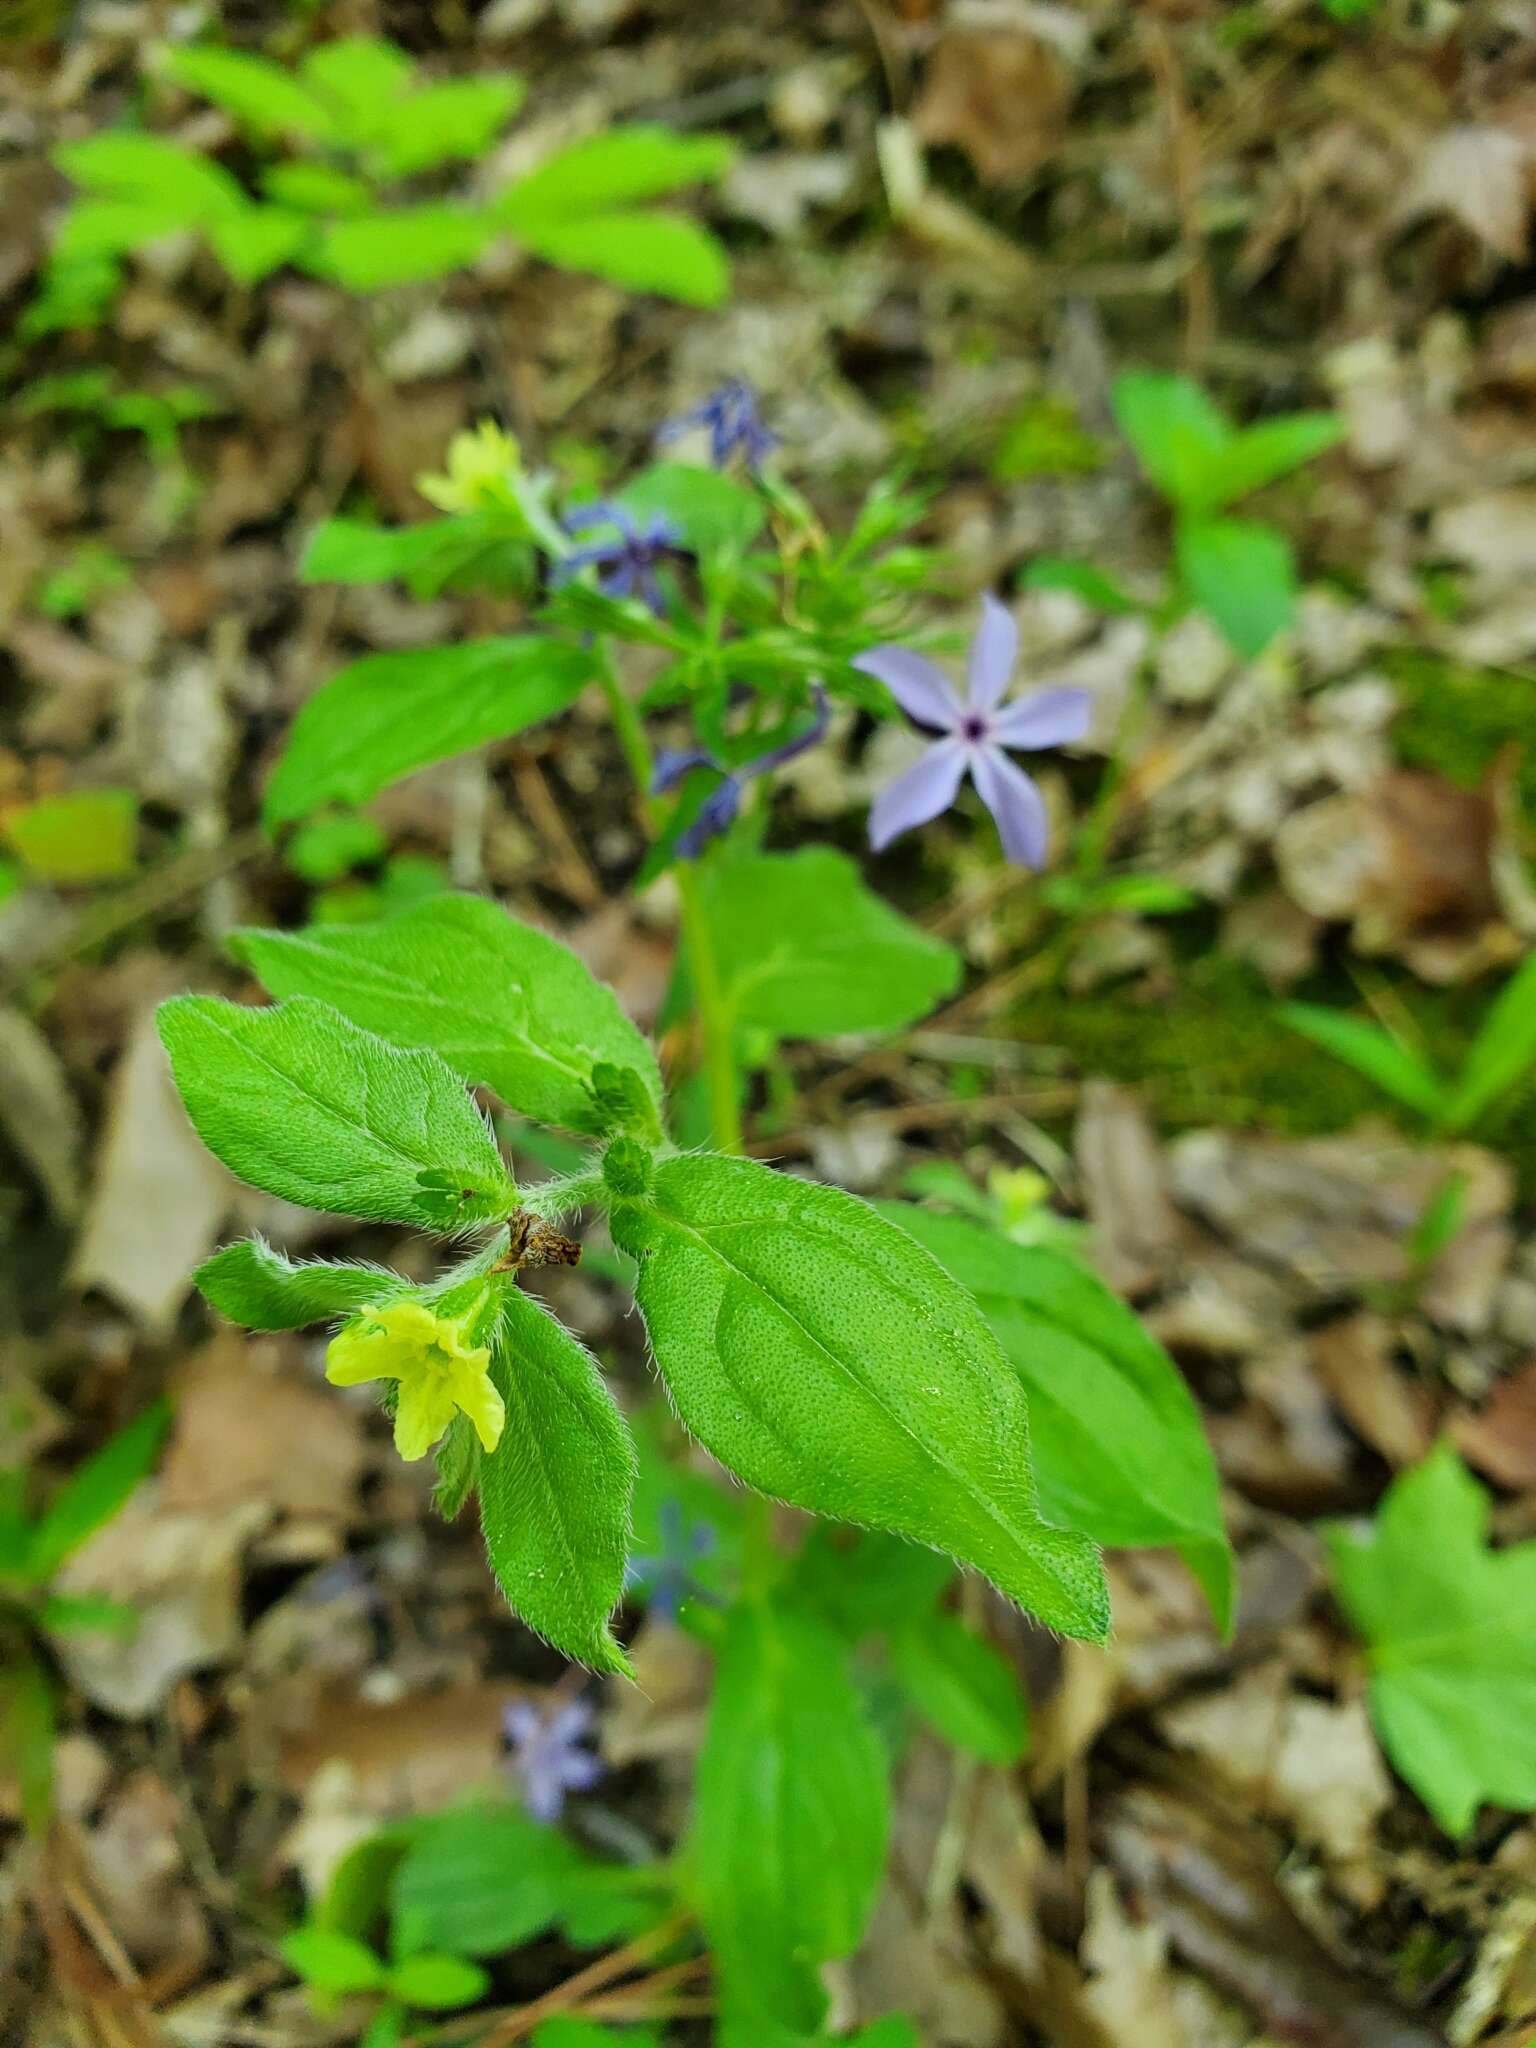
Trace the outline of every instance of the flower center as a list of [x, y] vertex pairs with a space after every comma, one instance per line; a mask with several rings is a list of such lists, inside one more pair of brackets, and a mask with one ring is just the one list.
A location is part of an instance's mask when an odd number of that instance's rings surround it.
[[961, 736], [966, 742], [974, 745], [982, 743], [987, 737], [990, 723], [984, 714], [977, 712], [967, 712], [961, 720], [960, 729]]

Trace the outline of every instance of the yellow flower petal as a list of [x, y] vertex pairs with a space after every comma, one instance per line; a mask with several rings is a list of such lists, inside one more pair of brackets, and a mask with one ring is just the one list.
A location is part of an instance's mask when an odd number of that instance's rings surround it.
[[466, 1353], [461, 1363], [452, 1370], [449, 1380], [454, 1405], [468, 1416], [485, 1451], [489, 1452], [495, 1449], [505, 1424], [505, 1410], [502, 1398], [489, 1376], [490, 1352], [483, 1349]]
[[394, 1439], [398, 1454], [406, 1462], [418, 1461], [440, 1439], [452, 1422], [455, 1405], [445, 1377], [434, 1374], [402, 1381], [395, 1418]]

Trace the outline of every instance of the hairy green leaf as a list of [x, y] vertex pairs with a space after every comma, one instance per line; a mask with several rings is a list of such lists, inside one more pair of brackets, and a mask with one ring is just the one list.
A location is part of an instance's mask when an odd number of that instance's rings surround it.
[[429, 1048], [470, 1081], [490, 1087], [512, 1108], [531, 1118], [591, 1134], [605, 1129], [604, 1111], [594, 1095], [593, 1070], [604, 1065], [634, 1073], [659, 1118], [663, 1087], [653, 1051], [611, 994], [566, 947], [483, 899], [445, 893], [377, 925], [312, 926], [299, 933], [248, 930], [235, 934], [231, 947], [275, 996], [311, 995], [325, 1000], [354, 1021], [402, 1045]]
[[1234, 1586], [1233, 1562], [1221, 1519], [1218, 1477], [1195, 1402], [1181, 1374], [1133, 1314], [1078, 1262], [1048, 1249], [1020, 1246], [972, 1221], [905, 1204], [881, 1203], [880, 1212], [918, 1240], [974, 1295], [1029, 1395], [1034, 1460], [1042, 1510], [1054, 1520], [1084, 1530], [1105, 1547], [1168, 1545], [1179, 1549], [1200, 1583], [1222, 1628], [1230, 1623]]
[[250, 1009], [215, 998], [183, 995], [161, 1005], [157, 1021], [184, 1104], [205, 1145], [236, 1175], [257, 1187], [312, 1208], [446, 1232], [501, 1218], [516, 1206], [517, 1194], [484, 1121], [459, 1079], [433, 1052], [401, 1049], [350, 1022], [324, 1003], [301, 997], [273, 1008]]
[[629, 1661], [610, 1631], [609, 1620], [622, 1592], [636, 1459], [633, 1442], [592, 1358], [567, 1330], [538, 1303], [514, 1287], [504, 1297], [492, 1371], [506, 1408], [506, 1423], [496, 1450], [482, 1458], [479, 1480], [482, 1523], [489, 1559], [500, 1585], [519, 1617], [568, 1656], [597, 1670], [630, 1673]]
[[901, 916], [863, 885], [856, 862], [830, 849], [808, 848], [789, 854], [750, 854], [710, 863], [703, 874], [702, 891], [716, 946], [722, 982], [737, 1025], [764, 1029], [779, 1037], [821, 1037], [841, 1033], [896, 1029], [926, 1014], [957, 987], [962, 969], [958, 953]]
[[715, 1694], [698, 1770], [691, 1846], [699, 1909], [714, 1952], [725, 2006], [743, 2017], [758, 2014], [815, 2028], [825, 2005], [817, 1976], [819, 1966], [856, 1948], [883, 1875], [888, 1818], [885, 1760], [846, 1670], [847, 1648], [823, 1623], [788, 1603], [747, 1601], [734, 1608], [719, 1648]]
[[357, 805], [415, 770], [550, 719], [569, 707], [593, 672], [588, 652], [540, 634], [478, 640], [451, 646], [365, 656], [342, 670], [303, 704], [266, 793], [264, 813], [269, 826], [291, 821], [331, 800]]
[[388, 209], [332, 221], [322, 226], [305, 267], [353, 292], [363, 293], [436, 278], [474, 262], [498, 232], [496, 225], [481, 213], [444, 205]]
[[1029, 1739], [1026, 1705], [1017, 1674], [996, 1648], [952, 1616], [934, 1612], [899, 1628], [891, 1637], [890, 1652], [894, 1672], [926, 1720], [950, 1743], [988, 1762], [1004, 1766], [1019, 1761]]
[[294, 1262], [257, 1237], [227, 1245], [197, 1268], [192, 1279], [209, 1303], [228, 1319], [251, 1329], [266, 1331], [289, 1330], [354, 1314], [363, 1307], [381, 1302], [404, 1285], [393, 1272], [363, 1264], [320, 1261]]
[[1100, 1640], [1109, 1624], [1104, 1577], [1095, 1545], [1085, 1536], [1048, 1526], [1037, 1508], [1024, 1387], [970, 1295], [912, 1238], [852, 1196], [737, 1159], [680, 1155], [658, 1164], [650, 1197], [613, 1210], [614, 1241], [638, 1260], [637, 1295], [657, 1361], [684, 1422], [724, 1464], [760, 1490], [824, 1514], [909, 1536], [984, 1570], [1008, 1595], [1065, 1633]]
[[1391, 1761], [1449, 1834], [1465, 1835], [1485, 1799], [1523, 1813], [1536, 1807], [1536, 1541], [1494, 1551], [1486, 1547], [1489, 1501], [1448, 1444], [1441, 1444], [1419, 1465], [1401, 1474], [1389, 1488], [1368, 1535], [1338, 1524], [1329, 1533], [1335, 1584], [1341, 1602], [1369, 1648], [1371, 1717]]

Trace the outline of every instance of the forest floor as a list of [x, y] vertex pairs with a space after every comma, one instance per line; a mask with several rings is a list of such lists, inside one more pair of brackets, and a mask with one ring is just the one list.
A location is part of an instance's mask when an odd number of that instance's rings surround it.
[[[1144, 592], [1167, 572], [1168, 527], [1111, 425], [1109, 383], [1127, 366], [1185, 369], [1238, 415], [1335, 405], [1341, 445], [1262, 501], [1307, 570], [1294, 640], [1246, 667], [1197, 619], [1165, 634], [1056, 590], [1018, 596], [1027, 662], [1116, 704], [1150, 665], [1112, 855], [1197, 892], [1180, 914], [1105, 913], [1044, 954], [1038, 897], [971, 818], [951, 816], [870, 864], [876, 887], [966, 952], [965, 992], [909, 1036], [841, 1056], [791, 1049], [789, 1098], [760, 1150], [869, 1194], [944, 1161], [980, 1190], [1028, 1167], [1188, 1376], [1205, 1409], [1242, 1573], [1236, 1632], [1221, 1641], [1181, 1565], [1159, 1553], [1114, 1558], [1116, 1636], [1107, 1653], [1056, 1644], [999, 1605], [989, 1620], [1031, 1686], [1035, 1735], [1025, 1768], [955, 1782], [943, 1751], [915, 1743], [900, 1769], [892, 1883], [840, 1994], [850, 2016], [908, 2011], [934, 2048], [1235, 2048], [1267, 2038], [1346, 2048], [1525, 2043], [1536, 2025], [1536, 1826], [1492, 1809], [1454, 1843], [1385, 1765], [1367, 1718], [1363, 1655], [1330, 1596], [1319, 1520], [1361, 1514], [1443, 1434], [1493, 1490], [1499, 1537], [1536, 1536], [1536, 1090], [1518, 1090], [1470, 1142], [1424, 1140], [1365, 1081], [1278, 1022], [1282, 997], [1369, 1004], [1453, 1064], [1498, 985], [1536, 938], [1528, 833], [1536, 767], [1536, 279], [1527, 247], [1536, 145], [1536, 10], [1518, 0], [1386, 0], [1353, 25], [1304, 0], [1116, 6], [1094, 0], [770, 0], [736, 11], [665, 0], [498, 0], [484, 8], [319, 0], [304, 19], [391, 35], [444, 72], [513, 67], [532, 81], [524, 141], [642, 117], [733, 134], [740, 162], [702, 207], [734, 253], [730, 303], [697, 313], [532, 263], [360, 300], [292, 273], [240, 290], [190, 246], [136, 266], [110, 332], [10, 345], [0, 500], [0, 811], [67, 789], [129, 788], [140, 800], [130, 876], [84, 888], [33, 877], [0, 905], [1, 1460], [57, 1477], [168, 1386], [177, 1416], [159, 1476], [71, 1567], [75, 1587], [136, 1605], [138, 1633], [68, 1649], [51, 1910], [38, 1914], [35, 1857], [0, 1786], [0, 2038], [37, 2048], [162, 2043], [303, 2047], [343, 2039], [272, 1959], [270, 1938], [360, 1834], [502, 1772], [504, 1709], [559, 1683], [562, 1664], [505, 1613], [469, 1525], [442, 1526], [374, 1416], [321, 1386], [314, 1337], [247, 1338], [214, 1325], [188, 1275], [238, 1218], [283, 1242], [410, 1261], [399, 1239], [252, 1198], [200, 1152], [167, 1088], [150, 1013], [167, 992], [241, 986], [220, 945], [232, 924], [298, 921], [311, 897], [256, 826], [260, 785], [296, 706], [348, 658], [487, 629], [476, 603], [298, 583], [295, 560], [315, 521], [347, 504], [410, 520], [452, 434], [485, 415], [600, 475], [644, 455], [656, 425], [728, 374], [754, 383], [792, 474], [830, 518], [893, 467], [934, 492], [923, 530], [961, 588], [1011, 588], [1037, 554], [1076, 557]], [[425, 860], [561, 934], [653, 1024], [675, 944], [670, 894], [626, 895], [640, 847], [597, 704], [474, 766], [426, 771], [370, 806], [394, 858]], [[21, 309], [65, 191], [48, 151], [124, 117], [171, 8], [112, 0], [17, 53], [0, 86], [0, 292]], [[702, 1723], [702, 1660], [656, 1621], [633, 1640], [642, 1689], [598, 1688], [603, 1781], [584, 1824], [610, 1843], [676, 1837]], [[771, 836], [858, 852], [880, 763], [852, 723], [789, 771]], [[130, 392], [196, 385], [209, 406], [164, 441], [108, 419], [29, 410], [27, 385], [92, 363]], [[621, 1296], [585, 1269], [547, 1285], [630, 1399], [649, 1387]], [[497, 1985], [509, 2009], [575, 1977], [584, 1959], [549, 1939], [513, 1956]], [[1467, 1187], [1461, 1227], [1425, 1273], [1413, 1269], [1411, 1225], [1455, 1170]], [[58, 617], [38, 594], [104, 548], [128, 571]], [[894, 134], [926, 145], [929, 182], [893, 208], [880, 166]], [[1058, 816], [1085, 801], [1090, 759], [1047, 775]], [[224, 28], [255, 44], [288, 15], [242, 0]]]

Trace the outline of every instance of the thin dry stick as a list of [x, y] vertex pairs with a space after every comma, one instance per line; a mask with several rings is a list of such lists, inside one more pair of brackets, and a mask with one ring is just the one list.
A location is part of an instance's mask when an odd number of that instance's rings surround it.
[[[480, 2014], [466, 2026], [440, 2030], [431, 2037], [438, 2044], [476, 2037], [482, 2048], [499, 2048], [523, 2038], [544, 2018], [569, 2011], [590, 1994], [601, 1990], [639, 1965], [647, 1956], [671, 1943], [692, 1924], [692, 1916], [683, 1912], [634, 1938], [629, 1943], [602, 1956], [537, 1999], [500, 2016]], [[491, 2020], [490, 2032], [479, 2033]]]
[[1210, 350], [1215, 334], [1215, 301], [1211, 273], [1200, 220], [1204, 153], [1200, 134], [1189, 106], [1182, 68], [1167, 24], [1158, 18], [1144, 18], [1141, 27], [1149, 65], [1166, 108], [1171, 141], [1174, 193], [1180, 220], [1180, 237], [1187, 264], [1183, 277], [1185, 324], [1182, 353], [1186, 369], [1196, 369]]

